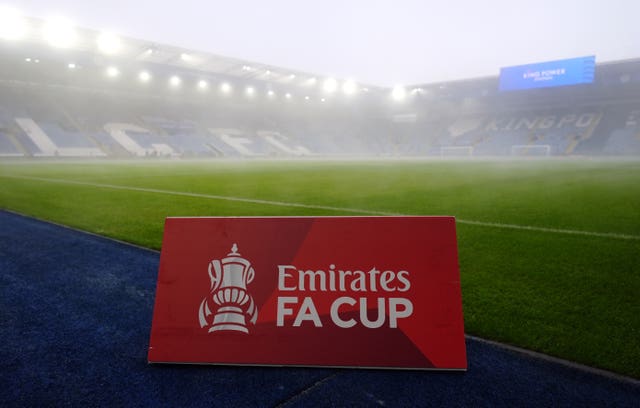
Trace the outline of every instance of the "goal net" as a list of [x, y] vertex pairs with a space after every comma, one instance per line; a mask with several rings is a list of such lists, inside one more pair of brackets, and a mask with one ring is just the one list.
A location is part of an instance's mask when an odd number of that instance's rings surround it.
[[463, 157], [469, 157], [473, 156], [474, 146], [441, 146], [440, 149], [440, 157], [454, 157], [458, 158]]
[[511, 148], [511, 156], [526, 156], [545, 157], [550, 156], [551, 150], [551, 145], [513, 145]]

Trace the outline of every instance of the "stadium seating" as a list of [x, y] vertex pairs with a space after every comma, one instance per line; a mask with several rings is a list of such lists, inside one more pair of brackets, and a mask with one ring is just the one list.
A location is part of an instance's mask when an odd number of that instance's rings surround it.
[[467, 97], [476, 88], [459, 89], [405, 108], [409, 113], [390, 115], [379, 104], [356, 113], [338, 108], [323, 113], [288, 109], [268, 109], [236, 103], [217, 102], [214, 106], [193, 100], [186, 102], [126, 93], [59, 87], [49, 90], [18, 83], [0, 85], [0, 156], [168, 157], [444, 157], [449, 155], [459, 157], [640, 155], [640, 100], [616, 95], [619, 89], [613, 81], [604, 89], [596, 89], [578, 106], [570, 99], [549, 105], [556, 97], [534, 94], [530, 101], [521, 94], [516, 96], [490, 95], [483, 100]]

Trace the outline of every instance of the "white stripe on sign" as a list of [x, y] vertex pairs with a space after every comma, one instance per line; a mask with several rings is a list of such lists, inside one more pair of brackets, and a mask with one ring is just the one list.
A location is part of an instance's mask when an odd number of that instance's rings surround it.
[[[177, 191], [139, 187], [88, 182], [64, 179], [23, 176], [0, 175], [0, 177], [23, 179], [37, 181], [94, 187], [99, 188], [179, 196], [257, 204], [286, 207], [312, 209], [368, 215], [391, 216], [400, 216], [405, 214], [373, 210], [306, 204], [291, 202], [258, 199]], [[461, 224], [495, 228], [562, 234], [629, 240], [640, 240], [640, 236], [627, 234], [600, 232], [542, 227], [468, 220], [456, 218], [456, 222]]]

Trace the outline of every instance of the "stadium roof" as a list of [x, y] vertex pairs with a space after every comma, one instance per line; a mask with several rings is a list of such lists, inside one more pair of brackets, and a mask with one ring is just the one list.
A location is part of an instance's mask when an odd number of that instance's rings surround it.
[[637, 41], [640, 36], [640, 27], [634, 19], [640, 12], [640, 3], [622, 0], [600, 1], [565, 1], [543, 0], [525, 3], [500, 0], [437, 2], [402, 0], [394, 2], [374, 1], [343, 1], [304, 2], [285, 0], [262, 2], [244, 0], [206, 3], [189, 0], [178, 2], [131, 2], [122, 0], [78, 2], [73, 0], [21, 0], [19, 6], [25, 14], [42, 18], [64, 14], [79, 25], [100, 30], [113, 30], [123, 35], [215, 54], [235, 57], [239, 60], [257, 61], [270, 66], [288, 67], [293, 71], [310, 72], [389, 87], [395, 84], [430, 83], [498, 74], [499, 67], [596, 54], [598, 62], [637, 58], [639, 53]]
[[[103, 33], [95, 30], [73, 26], [73, 33], [66, 33], [73, 36], [72, 44], [53, 44], [54, 48], [65, 49], [60, 51], [70, 55], [81, 53], [97, 56], [93, 60], [99, 59], [125, 62], [129, 64], [156, 64], [183, 70], [199, 71], [203, 73], [252, 80], [258, 80], [294, 86], [322, 85], [324, 79], [315, 74], [254, 62], [197, 51], [147, 40], [123, 37], [112, 33]], [[26, 51], [31, 52], [40, 49], [47, 42], [66, 41], [62, 38], [48, 39], [41, 34], [47, 31], [48, 21], [35, 18], [23, 18], [29, 28], [21, 39], [21, 45]], [[61, 32], [72, 27], [55, 27]], [[63, 33], [50, 33], [53, 37], [66, 35]], [[360, 84], [360, 89], [369, 89], [365, 84]]]

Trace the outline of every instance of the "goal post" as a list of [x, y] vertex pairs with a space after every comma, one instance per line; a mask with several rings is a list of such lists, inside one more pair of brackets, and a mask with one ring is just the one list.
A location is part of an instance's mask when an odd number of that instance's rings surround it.
[[451, 157], [457, 158], [466, 157], [473, 157], [474, 146], [441, 146], [440, 149], [440, 157], [444, 158]]
[[513, 145], [511, 148], [511, 156], [527, 156], [542, 157], [546, 157], [550, 156], [551, 152], [551, 146], [547, 144], [542, 145]]

